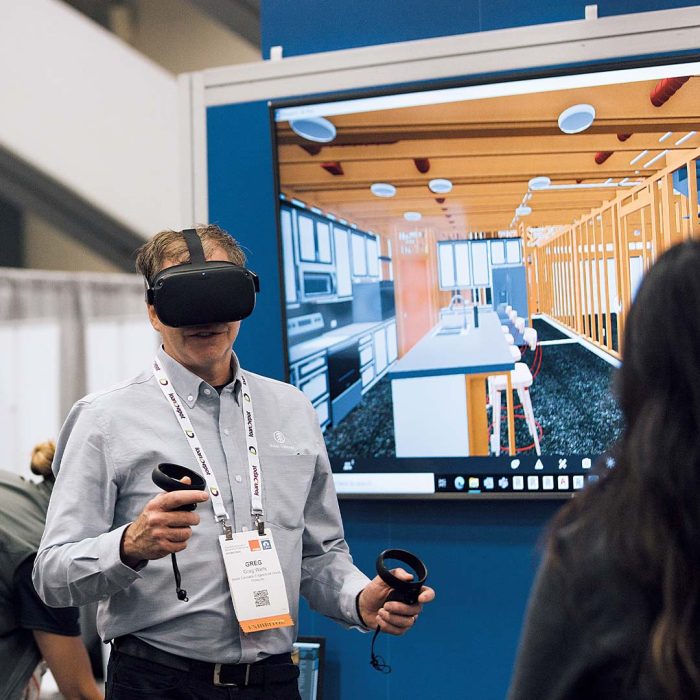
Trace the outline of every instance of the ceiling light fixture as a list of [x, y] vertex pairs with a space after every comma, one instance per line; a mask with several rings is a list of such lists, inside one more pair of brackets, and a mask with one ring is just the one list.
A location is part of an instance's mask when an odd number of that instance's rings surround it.
[[664, 150], [658, 154], [653, 158], [646, 163], [645, 163], [643, 167], [647, 168], [660, 159], [665, 156], [668, 152], [668, 150]]
[[517, 217], [524, 216], [530, 215], [532, 211], [531, 207], [523, 205], [516, 207], [515, 213]]
[[336, 136], [336, 128], [333, 123], [323, 117], [306, 117], [298, 119], [294, 119], [289, 122], [290, 127], [295, 133], [303, 138], [314, 142], [323, 143], [328, 143], [334, 140]]
[[559, 115], [558, 122], [559, 127], [562, 132], [568, 134], [574, 134], [582, 132], [589, 128], [595, 119], [595, 109], [592, 105], [583, 103], [571, 106], [565, 110]]
[[649, 151], [647, 150], [643, 150], [643, 151], [630, 161], [630, 165], [633, 165], [649, 153]]
[[373, 183], [370, 188], [371, 192], [377, 197], [388, 198], [395, 196], [396, 192], [396, 187], [388, 183], [383, 183], [379, 182], [377, 183]]
[[422, 217], [421, 213], [413, 211], [408, 211], [404, 213], [404, 219], [408, 221], [419, 221], [423, 218]]
[[529, 180], [528, 185], [529, 189], [534, 190], [540, 190], [547, 189], [551, 184], [551, 179], [546, 176], [537, 176]]
[[670, 137], [673, 133], [674, 132], [668, 131], [660, 137], [659, 140], [660, 143], [663, 142]]
[[429, 189], [436, 194], [444, 194], [448, 193], [452, 190], [453, 186], [452, 182], [450, 180], [442, 178], [435, 178], [430, 181], [428, 185]]
[[683, 137], [679, 139], [679, 140], [675, 142], [675, 145], [680, 145], [682, 144], [694, 136], [698, 132], [694, 131], [691, 131]]

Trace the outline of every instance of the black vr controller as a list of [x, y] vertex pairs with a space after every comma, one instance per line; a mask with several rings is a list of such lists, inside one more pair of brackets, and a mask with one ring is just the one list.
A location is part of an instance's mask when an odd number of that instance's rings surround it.
[[[155, 484], [164, 491], [169, 492], [184, 490], [206, 490], [206, 483], [203, 477], [199, 474], [183, 466], [171, 463], [160, 463], [153, 470], [152, 475], [152, 479]], [[196, 503], [186, 504], [175, 510], [182, 510], [191, 511], [196, 509]], [[180, 480], [185, 477], [189, 477], [191, 482], [190, 484], [185, 483]]]
[[[396, 601], [411, 605], [416, 604], [422, 587], [427, 577], [427, 567], [417, 556], [407, 551], [399, 549], [389, 549], [380, 553], [376, 561], [376, 569], [379, 576], [392, 589], [386, 601]], [[414, 579], [410, 581], [401, 580], [393, 574], [386, 565], [386, 560], [396, 560], [405, 564], [414, 571]]]
[[[420, 593], [428, 573], [426, 565], [415, 555], [405, 550], [397, 549], [388, 549], [380, 553], [376, 561], [376, 568], [378, 576], [392, 589], [384, 602], [395, 601], [410, 605], [417, 604]], [[371, 666], [382, 673], [391, 673], [391, 668], [382, 657], [375, 654], [374, 644], [381, 628], [377, 625], [371, 644]], [[400, 579], [391, 572], [386, 563], [390, 560], [395, 560], [404, 564], [414, 572], [413, 579], [409, 581]]]
[[[206, 482], [201, 475], [183, 466], [171, 463], [160, 463], [152, 470], [152, 481], [160, 488], [167, 492], [191, 490], [206, 490]], [[176, 593], [179, 600], [188, 601], [187, 593], [181, 586], [181, 577], [178, 566], [175, 553], [171, 553], [171, 558], [176, 587]], [[196, 509], [196, 503], [185, 504], [174, 510], [181, 511], [192, 511]], [[184, 477], [189, 477], [191, 483], [185, 483], [180, 480]]]

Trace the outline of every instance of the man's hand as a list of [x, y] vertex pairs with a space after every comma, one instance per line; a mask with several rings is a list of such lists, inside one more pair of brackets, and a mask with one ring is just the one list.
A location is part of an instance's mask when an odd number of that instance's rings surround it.
[[204, 491], [186, 491], [185, 490], [159, 494], [148, 502], [136, 520], [127, 527], [122, 538], [120, 553], [122, 561], [133, 568], [144, 560], [158, 559], [185, 549], [192, 532], [191, 528], [200, 522], [199, 514], [189, 511], [178, 511], [177, 508], [187, 504], [200, 503], [209, 499], [208, 493]]
[[[378, 626], [382, 632], [395, 635], [402, 635], [413, 626], [425, 603], [431, 602], [435, 597], [435, 592], [431, 587], [422, 586], [417, 605], [408, 605], [395, 601], [384, 602], [392, 590], [378, 575], [360, 593], [358, 604], [360, 614], [365, 625], [373, 630]], [[391, 571], [397, 578], [409, 581], [414, 577], [400, 567]]]

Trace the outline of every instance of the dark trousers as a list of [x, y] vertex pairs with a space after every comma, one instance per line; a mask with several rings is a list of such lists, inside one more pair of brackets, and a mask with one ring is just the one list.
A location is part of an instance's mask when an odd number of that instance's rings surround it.
[[281, 666], [276, 666], [275, 671], [254, 685], [235, 687], [220, 687], [213, 684], [213, 676], [203, 673], [197, 668], [186, 670], [173, 668], [144, 658], [138, 658], [113, 649], [109, 660], [106, 690], [106, 700], [206, 700], [300, 700], [297, 679], [298, 671], [285, 674], [292, 677], [285, 680], [277, 680]]

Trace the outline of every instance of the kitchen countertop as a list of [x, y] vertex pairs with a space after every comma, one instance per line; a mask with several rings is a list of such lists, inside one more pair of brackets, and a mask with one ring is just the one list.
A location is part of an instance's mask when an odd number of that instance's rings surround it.
[[388, 375], [391, 380], [397, 379], [458, 374], [477, 374], [508, 371], [514, 369], [514, 362], [501, 329], [501, 322], [496, 311], [479, 311], [479, 328], [470, 327], [465, 333], [440, 335], [440, 325], [436, 326], [409, 351], [390, 368]]
[[317, 337], [289, 347], [289, 363], [293, 364], [304, 358], [347, 341], [354, 337], [358, 337], [374, 329], [382, 326], [394, 320], [392, 318], [377, 322], [355, 323], [331, 330]]

